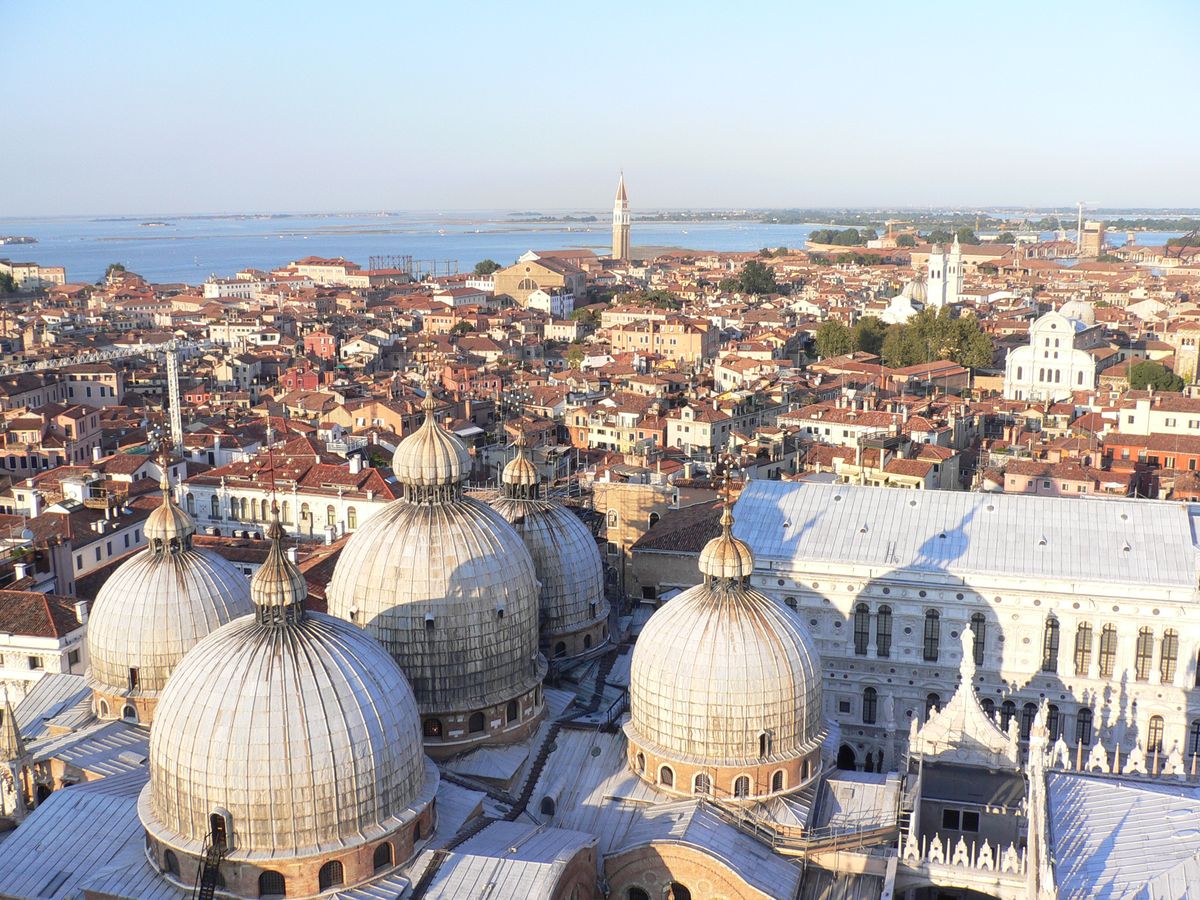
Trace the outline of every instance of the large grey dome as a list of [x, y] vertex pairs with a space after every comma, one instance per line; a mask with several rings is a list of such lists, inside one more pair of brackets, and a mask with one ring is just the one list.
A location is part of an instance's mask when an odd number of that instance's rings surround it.
[[732, 517], [726, 509], [724, 534], [712, 540], [703, 554], [705, 581], [668, 602], [651, 616], [637, 640], [631, 664], [629, 731], [639, 745], [664, 757], [711, 766], [736, 766], [761, 760], [760, 735], [769, 734], [772, 759], [792, 758], [813, 750], [822, 738], [820, 662], [812, 640], [794, 612], [778, 601], [755, 590], [746, 582], [752, 560], [747, 546], [731, 536]]
[[521, 441], [516, 456], [504, 469], [502, 495], [490, 504], [519, 533], [531, 555], [540, 584], [540, 623], [543, 634], [552, 642], [554, 635], [575, 631], [606, 619], [609, 612], [609, 605], [605, 597], [603, 567], [595, 541], [586, 525], [566, 507], [540, 497], [540, 478]]
[[[118, 567], [98, 592], [88, 623], [87, 640], [92, 688], [103, 693], [152, 697], [161, 692], [181, 659], [196, 643], [223, 624], [252, 612], [248, 579], [220, 555], [191, 546], [195, 527], [187, 514], [175, 505], [166, 485], [163, 505], [152, 514], [145, 527], [150, 546]], [[131, 670], [136, 670], [136, 683], [132, 685]]]
[[227, 624], [200, 642], [177, 668], [161, 698], [150, 741], [150, 781], [138, 808], [150, 836], [168, 845], [194, 851], [204, 843], [215, 811], [229, 815], [231, 860], [296, 857], [350, 847], [385, 835], [413, 818], [428, 801], [436, 773], [423, 756], [419, 719], [412, 693], [399, 667], [375, 641], [356, 627], [330, 616], [304, 612], [303, 581], [284, 557], [277, 537], [271, 556], [255, 578], [257, 613]]
[[467, 455], [460, 440], [433, 422], [431, 401], [427, 398], [425, 422], [396, 449], [397, 475], [404, 492], [351, 536], [340, 557], [327, 592], [329, 613], [359, 625], [383, 644], [407, 675], [423, 713], [465, 712], [507, 701], [535, 689], [546, 669], [538, 650], [538, 585], [531, 556], [516, 531], [488, 505], [463, 495]]
[[385, 646], [408, 676], [422, 711], [437, 712], [472, 709], [507, 700], [536, 686], [543, 674], [538, 664], [537, 635], [538, 587], [533, 562], [520, 537], [500, 515], [480, 501], [463, 497], [436, 503], [413, 503], [400, 498], [369, 519], [350, 539], [343, 550], [327, 592], [329, 613], [360, 625]]

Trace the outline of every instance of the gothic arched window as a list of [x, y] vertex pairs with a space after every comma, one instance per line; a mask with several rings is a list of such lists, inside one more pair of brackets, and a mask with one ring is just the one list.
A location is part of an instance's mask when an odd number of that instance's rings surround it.
[[1051, 616], [1046, 619], [1044, 628], [1042, 661], [1041, 668], [1042, 672], [1057, 673], [1059, 649], [1059, 623], [1056, 617]]
[[1100, 639], [1099, 656], [1099, 673], [1101, 678], [1111, 678], [1114, 672], [1117, 646], [1117, 634], [1115, 626], [1111, 624], [1107, 624], [1103, 627]]
[[876, 622], [876, 655], [880, 658], [888, 658], [890, 654], [890, 648], [892, 636], [892, 612], [890, 606], [879, 606]]
[[1150, 718], [1148, 725], [1148, 731], [1146, 747], [1146, 753], [1157, 753], [1161, 754], [1163, 750], [1164, 720], [1162, 716], [1155, 715]]
[[866, 687], [863, 693], [862, 719], [865, 724], [875, 724], [877, 713], [877, 691], [872, 687]]
[[985, 616], [981, 613], [977, 612], [971, 616], [971, 625], [973, 636], [973, 658], [976, 665], [983, 665], [984, 657], [986, 642], [986, 621]]
[[1080, 677], [1086, 677], [1090, 666], [1092, 651], [1092, 626], [1087, 622], [1078, 624], [1075, 640], [1074, 655], [1075, 676]]
[[1165, 629], [1161, 643], [1160, 673], [1162, 684], [1169, 684], [1174, 681], [1178, 656], [1178, 632], [1173, 629]]
[[1154, 641], [1153, 636], [1153, 630], [1149, 627], [1144, 627], [1139, 630], [1136, 647], [1135, 666], [1135, 678], [1139, 681], [1148, 681], [1152, 662]]
[[928, 610], [925, 617], [924, 642], [924, 652], [923, 657], [925, 661], [934, 662], [938, 661], [940, 638], [940, 614], [935, 610]]
[[1090, 708], [1084, 707], [1079, 710], [1076, 719], [1076, 728], [1075, 743], [1078, 745], [1090, 746], [1093, 734], [1093, 713]]

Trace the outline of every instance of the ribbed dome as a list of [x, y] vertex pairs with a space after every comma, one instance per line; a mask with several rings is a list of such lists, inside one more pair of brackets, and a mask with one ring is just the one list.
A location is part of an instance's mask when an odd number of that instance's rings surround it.
[[360, 629], [330, 616], [303, 612], [303, 580], [275, 541], [274, 558], [254, 581], [255, 596], [270, 602], [287, 595], [289, 615], [277, 616], [278, 607], [266, 607], [221, 628], [199, 643], [176, 670], [160, 700], [150, 742], [150, 782], [138, 807], [146, 830], [165, 843], [186, 848], [198, 846], [210, 831], [210, 815], [221, 809], [232, 816], [231, 859], [260, 856], [275, 860], [353, 846], [383, 836], [417, 814], [416, 803], [430, 793], [426, 778], [437, 778], [424, 759], [416, 704], [402, 672], [382, 648]]
[[912, 300], [924, 303], [927, 301], [928, 293], [926, 280], [922, 277], [918, 277], [907, 282], [904, 287], [902, 293]]
[[525, 440], [523, 434], [517, 443], [517, 452], [514, 458], [504, 467], [501, 480], [504, 485], [514, 487], [536, 487], [540, 482], [540, 477], [536, 465], [528, 456], [525, 450]]
[[362, 626], [388, 649], [407, 675], [422, 711], [470, 710], [509, 699], [535, 687], [545, 667], [537, 651], [538, 586], [531, 557], [517, 532], [492, 508], [460, 493], [452, 498], [419, 503], [403, 499], [392, 502], [352, 535], [342, 552], [327, 593], [329, 613]]
[[1081, 322], [1088, 327], [1095, 325], [1096, 321], [1095, 309], [1092, 304], [1084, 300], [1076, 299], [1064, 303], [1058, 310], [1060, 314], [1069, 319], [1073, 319]]
[[[770, 759], [789, 759], [812, 750], [822, 737], [820, 662], [812, 641], [794, 611], [750, 587], [743, 576], [706, 572], [706, 581], [669, 601], [650, 618], [636, 643], [631, 666], [629, 731], [639, 744], [671, 759], [706, 765], [738, 765], [760, 762], [760, 734], [769, 734]], [[709, 565], [727, 572], [749, 572], [752, 562], [747, 548], [744, 558], [735, 545], [746, 546], [726, 533], [705, 547]]]
[[119, 566], [103, 585], [94, 602], [86, 633], [92, 686], [99, 690], [122, 694], [130, 693], [131, 669], [137, 669], [137, 694], [150, 697], [161, 691], [180, 660], [198, 641], [225, 623], [253, 611], [246, 576], [216, 553], [191, 547], [195, 526], [189, 516], [175, 505], [167, 487], [163, 505], [153, 512], [145, 527], [150, 546]]
[[448, 486], [460, 483], [468, 477], [471, 467], [470, 457], [462, 441], [436, 423], [433, 416], [434, 402], [429, 386], [422, 404], [426, 414], [422, 425], [398, 445], [393, 458], [393, 470], [398, 480], [409, 485], [424, 487]]
[[549, 633], [569, 632], [608, 617], [609, 605], [605, 598], [602, 562], [595, 541], [587, 527], [574, 513], [559, 504], [547, 500], [501, 497], [491, 502], [493, 508], [516, 529], [533, 559], [536, 573], [541, 583], [540, 598], [541, 629]]
[[734, 521], [731, 508], [727, 503], [721, 515], [722, 534], [708, 542], [702, 550], [699, 559], [699, 569], [706, 579], [716, 579], [720, 578], [742, 580], [748, 578], [753, 570], [753, 558], [749, 546], [732, 535], [732, 528]]

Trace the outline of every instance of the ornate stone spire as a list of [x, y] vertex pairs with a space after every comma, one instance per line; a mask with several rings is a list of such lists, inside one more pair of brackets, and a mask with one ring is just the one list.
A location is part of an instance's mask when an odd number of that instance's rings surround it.
[[0, 761], [13, 762], [23, 759], [26, 755], [26, 748], [15, 719], [15, 715], [9, 699], [7, 690], [5, 690], [3, 707], [0, 716]]

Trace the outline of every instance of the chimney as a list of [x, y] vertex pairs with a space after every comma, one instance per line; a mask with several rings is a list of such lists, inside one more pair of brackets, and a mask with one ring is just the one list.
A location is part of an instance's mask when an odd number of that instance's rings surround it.
[[41, 514], [43, 509], [43, 498], [41, 492], [35, 489], [30, 492], [30, 505], [29, 518], [35, 518]]
[[80, 624], [87, 624], [89, 617], [89, 603], [85, 600], [77, 600], [74, 604], [75, 615]]
[[288, 560], [294, 564], [298, 564], [298, 548], [295, 546], [291, 546], [287, 548], [286, 552]]
[[15, 580], [20, 581], [30, 576], [33, 568], [29, 562], [22, 561], [14, 563]]
[[101, 446], [97, 445], [92, 448], [92, 458], [93, 462], [99, 462], [102, 457], [102, 451]]
[[349, 473], [353, 475], [359, 474], [362, 472], [363, 462], [361, 455], [355, 455], [350, 457], [349, 462]]

